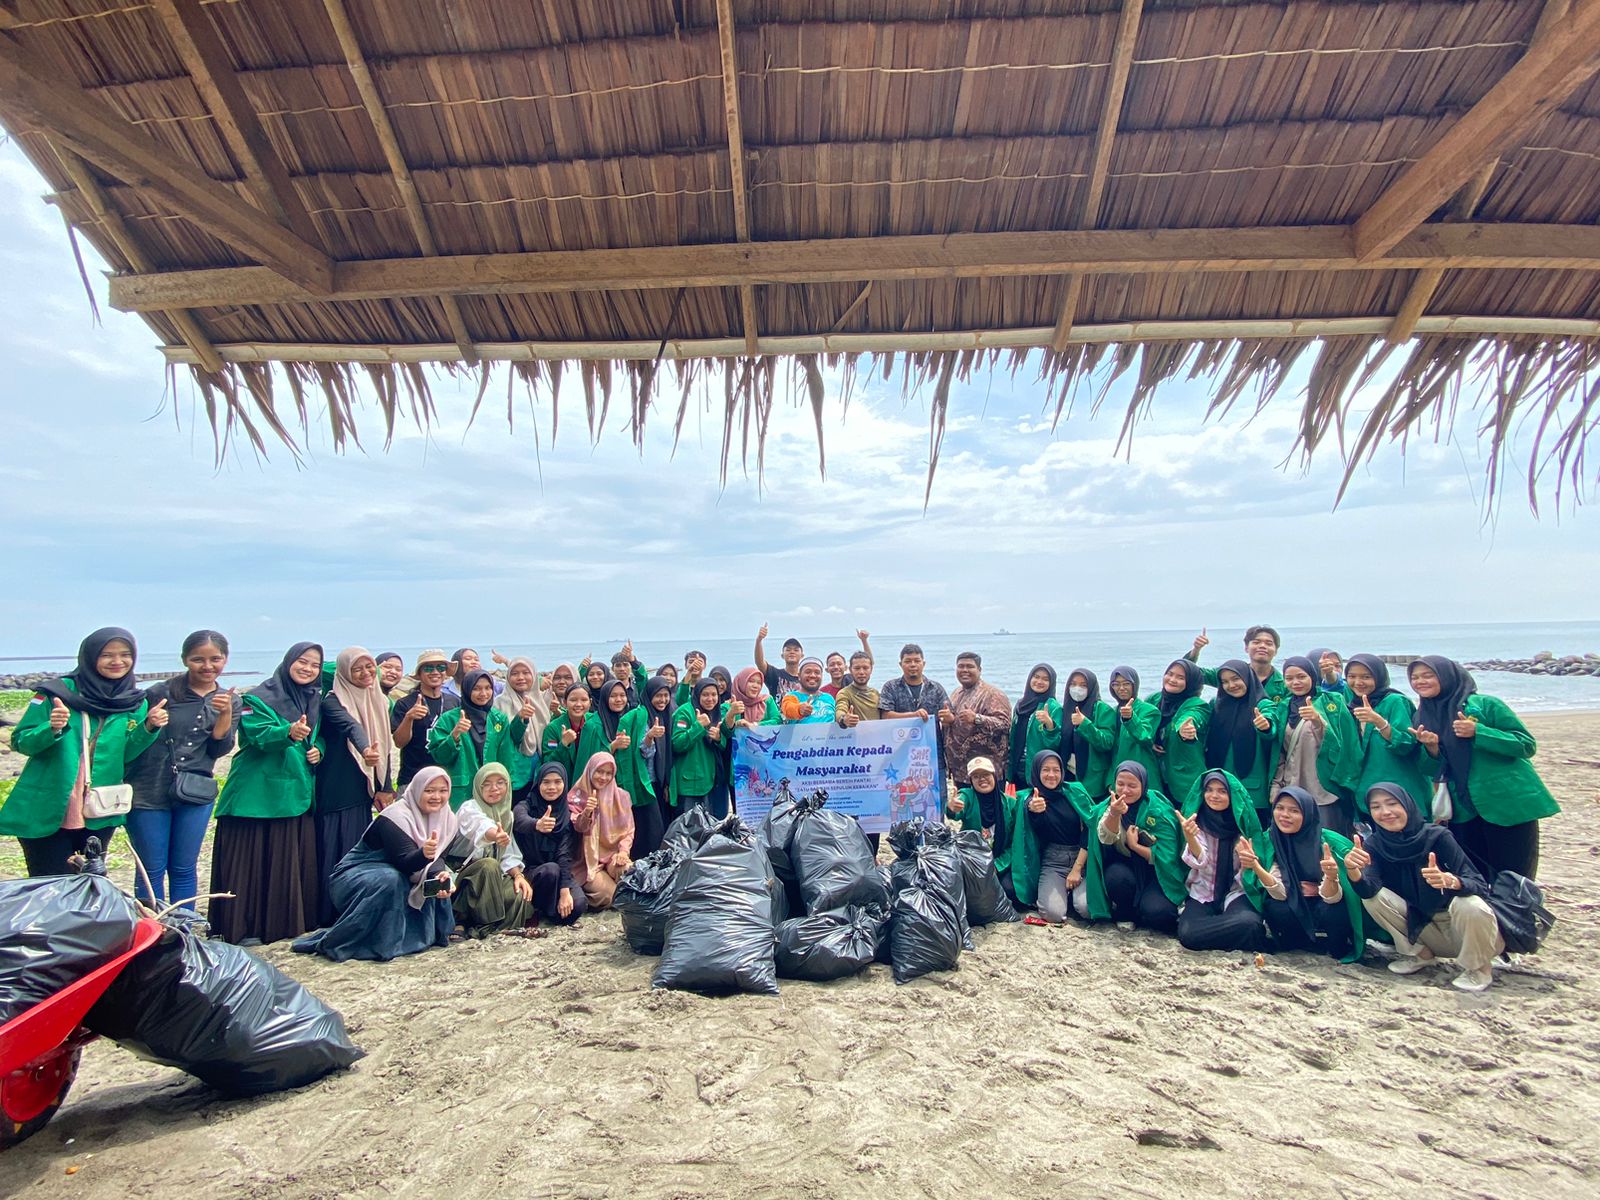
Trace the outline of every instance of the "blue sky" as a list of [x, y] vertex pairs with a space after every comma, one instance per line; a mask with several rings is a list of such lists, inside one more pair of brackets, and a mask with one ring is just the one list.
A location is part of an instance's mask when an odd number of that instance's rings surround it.
[[[12, 585], [0, 631], [0, 655], [66, 653], [90, 627], [117, 622], [160, 644], [202, 625], [224, 629], [243, 647], [285, 644], [307, 633], [379, 644], [569, 641], [649, 628], [651, 637], [742, 636], [767, 618], [779, 633], [830, 634], [857, 626], [910, 630], [1224, 628], [1269, 612], [1285, 624], [1584, 619], [1599, 615], [1600, 523], [1591, 507], [1533, 518], [1514, 486], [1493, 523], [1484, 522], [1481, 450], [1473, 437], [1382, 453], [1335, 512], [1340, 465], [1330, 453], [1306, 471], [1279, 468], [1294, 439], [1295, 405], [1281, 404], [1256, 419], [1204, 424], [1204, 387], [1178, 382], [1161, 393], [1126, 462], [1113, 453], [1125, 393], [1115, 388], [1098, 420], [1082, 405], [1053, 434], [1028, 369], [957, 389], [931, 505], [922, 507], [928, 441], [925, 398], [903, 398], [898, 380], [857, 389], [844, 420], [830, 379], [827, 481], [819, 480], [810, 409], [776, 406], [763, 495], [740, 473], [719, 488], [720, 415], [692, 411], [675, 457], [665, 436], [636, 453], [616, 407], [597, 446], [588, 441], [578, 388], [565, 390], [562, 439], [549, 446], [547, 401], [541, 404], [539, 458], [525, 410], [507, 435], [504, 375], [497, 372], [476, 425], [465, 427], [477, 383], [438, 378], [440, 423], [429, 435], [405, 426], [384, 455], [377, 410], [367, 413], [368, 447], [338, 455], [314, 435], [301, 466], [282, 449], [261, 463], [246, 451], [215, 468], [211, 438], [186, 379], [170, 385], [149, 328], [102, 305], [96, 328], [57, 213], [39, 199], [47, 187], [12, 145], [0, 146], [0, 298], [13, 318], [2, 326], [5, 490], [0, 528]], [[102, 265], [82, 242], [97, 287]]]

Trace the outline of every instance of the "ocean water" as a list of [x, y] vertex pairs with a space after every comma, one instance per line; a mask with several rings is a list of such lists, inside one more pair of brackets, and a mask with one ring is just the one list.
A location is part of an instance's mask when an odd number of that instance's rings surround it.
[[[873, 680], [879, 683], [898, 674], [897, 653], [907, 640], [921, 644], [928, 660], [928, 675], [953, 689], [955, 655], [970, 650], [982, 655], [984, 677], [1015, 699], [1034, 663], [1054, 664], [1064, 685], [1066, 672], [1082, 666], [1096, 671], [1104, 687], [1113, 666], [1129, 665], [1141, 674], [1141, 693], [1155, 690], [1166, 664], [1189, 648], [1196, 630], [1173, 630], [937, 634], [874, 633], [872, 640], [878, 664]], [[1279, 626], [1285, 656], [1328, 645], [1347, 657], [1354, 652], [1413, 655], [1442, 654], [1462, 661], [1530, 657], [1546, 649], [1559, 655], [1600, 651], [1600, 621], [1489, 624], [1316, 627]], [[1475, 672], [1481, 691], [1499, 696], [1521, 712], [1600, 709], [1600, 678], [1532, 676], [1501, 672]], [[734, 639], [636, 640], [635, 651], [651, 669], [668, 660], [680, 663], [689, 648], [704, 650], [711, 665], [722, 665], [734, 672], [752, 661], [752, 634]], [[586, 653], [608, 659], [622, 642], [528, 644], [480, 638], [473, 643], [486, 660], [491, 649], [529, 656], [544, 671], [561, 662], [578, 662]], [[247, 686], [277, 665], [282, 649], [235, 649], [230, 662], [229, 683]], [[1241, 630], [1214, 629], [1201, 661], [1209, 666], [1242, 655]], [[70, 656], [0, 659], [0, 675], [67, 668]], [[821, 657], [835, 649], [847, 654], [858, 646], [852, 633], [805, 638], [807, 652]], [[770, 658], [776, 663], [786, 632], [779, 627], [769, 639]], [[384, 646], [412, 659], [423, 647]], [[454, 635], [440, 640], [448, 652], [465, 643]], [[1403, 668], [1392, 667], [1395, 685], [1404, 687]], [[140, 662], [141, 670], [161, 669], [149, 660]]]

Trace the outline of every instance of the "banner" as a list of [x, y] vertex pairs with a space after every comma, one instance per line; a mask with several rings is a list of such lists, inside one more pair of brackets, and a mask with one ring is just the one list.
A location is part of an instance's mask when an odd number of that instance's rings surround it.
[[943, 818], [943, 781], [938, 757], [936, 723], [913, 717], [865, 722], [846, 729], [831, 721], [735, 730], [732, 783], [738, 814], [748, 825], [757, 826], [771, 809], [781, 781], [788, 778], [791, 792], [797, 800], [821, 788], [829, 793], [828, 809], [857, 817], [866, 833], [887, 833], [892, 823], [918, 816], [933, 822]]

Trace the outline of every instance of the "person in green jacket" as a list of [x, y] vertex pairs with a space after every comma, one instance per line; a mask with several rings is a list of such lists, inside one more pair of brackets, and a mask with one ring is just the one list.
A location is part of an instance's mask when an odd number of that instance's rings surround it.
[[[650, 742], [651, 715], [643, 705], [629, 706], [628, 690], [620, 679], [611, 679], [603, 685], [596, 699], [596, 714], [600, 720], [609, 751], [616, 761], [615, 785], [628, 792], [632, 807], [635, 833], [631, 857], [639, 858], [659, 847], [664, 829], [651, 776], [651, 765], [644, 753]], [[647, 678], [641, 696], [650, 682]]]
[[1140, 682], [1138, 673], [1131, 667], [1123, 665], [1113, 668], [1109, 678], [1109, 685], [1113, 698], [1112, 702], [1115, 737], [1112, 753], [1115, 762], [1134, 761], [1144, 767], [1148, 776], [1160, 780], [1160, 760], [1153, 747], [1158, 711], [1154, 705], [1138, 697]]
[[1428, 755], [1437, 778], [1447, 784], [1452, 805], [1451, 830], [1461, 849], [1483, 866], [1492, 886], [1494, 874], [1508, 870], [1535, 879], [1539, 857], [1539, 821], [1561, 810], [1531, 763], [1538, 744], [1511, 708], [1498, 698], [1478, 693], [1475, 680], [1459, 663], [1441, 656], [1426, 656], [1408, 665], [1408, 680], [1420, 699], [1413, 733]]
[[292, 645], [273, 674], [246, 694], [241, 704], [237, 752], [218, 800], [210, 891], [234, 895], [211, 900], [208, 916], [215, 936], [235, 944], [257, 941], [264, 944], [301, 935], [317, 925], [322, 884], [318, 866], [314, 813], [315, 770], [321, 760], [322, 646], [309, 641]]
[[1047, 749], [1038, 752], [1030, 767], [1031, 790], [1023, 806], [1040, 859], [1037, 899], [1038, 916], [1024, 919], [1032, 923], [1063, 924], [1069, 912], [1088, 918], [1086, 892], [1082, 885], [1091, 850], [1098, 852], [1098, 843], [1091, 848], [1089, 832], [1093, 803], [1082, 785], [1067, 780], [1065, 765], [1059, 752]]
[[97, 836], [105, 849], [126, 819], [126, 810], [92, 815], [77, 787], [85, 749], [91, 752], [86, 784], [93, 789], [122, 787], [130, 764], [156, 740], [168, 720], [164, 701], [152, 709], [135, 679], [136, 642], [126, 628], [106, 627], [89, 634], [80, 644], [76, 668], [62, 677], [41, 682], [12, 733], [12, 748], [29, 759], [0, 812], [0, 833], [19, 839], [29, 877], [69, 874], [71, 857], [82, 852], [90, 836]]
[[[1267, 698], [1280, 701], [1287, 696], [1287, 688], [1282, 675], [1273, 664], [1281, 645], [1281, 639], [1274, 628], [1264, 625], [1255, 625], [1246, 630], [1243, 639], [1246, 657]], [[1196, 636], [1192, 648], [1184, 656], [1198, 665], [1200, 651], [1210, 642], [1204, 629]], [[1221, 669], [1201, 668], [1205, 685], [1215, 688], [1220, 687], [1218, 675]]]
[[1061, 738], [1059, 748], [1074, 779], [1082, 786], [1092, 799], [1099, 799], [1106, 794], [1110, 785], [1109, 777], [1117, 740], [1118, 711], [1101, 697], [1098, 679], [1094, 671], [1079, 668], [1072, 671], [1067, 680], [1066, 695], [1061, 704]]
[[1055, 750], [1060, 747], [1063, 725], [1062, 706], [1056, 698], [1057, 674], [1054, 666], [1040, 662], [1033, 667], [1014, 709], [1008, 745], [1007, 781], [1015, 787], [1029, 787], [1030, 767], [1036, 754], [1046, 749]]
[[704, 805], [712, 816], [719, 821], [729, 815], [730, 804], [729, 779], [731, 762], [727, 748], [730, 738], [729, 712], [720, 699], [720, 687], [715, 679], [705, 675], [695, 683], [692, 703], [681, 705], [674, 716], [672, 733], [675, 804], [680, 812], [697, 804]]
[[1432, 795], [1433, 787], [1426, 754], [1413, 735], [1416, 708], [1411, 699], [1392, 686], [1388, 667], [1377, 656], [1363, 653], [1350, 656], [1345, 675], [1354, 696], [1350, 710], [1359, 730], [1350, 798], [1355, 814], [1362, 820], [1369, 819], [1366, 800], [1371, 789], [1380, 782], [1391, 782], [1403, 788], [1410, 795], [1426, 798]]
[[1263, 913], [1275, 949], [1323, 953], [1347, 963], [1360, 961], [1365, 941], [1362, 899], [1350, 884], [1343, 860], [1354, 844], [1342, 835], [1321, 826], [1319, 801], [1307, 789], [1291, 786], [1276, 790], [1269, 833], [1272, 851], [1270, 877], [1264, 881]]
[[945, 816], [959, 822], [962, 829], [979, 830], [990, 843], [996, 869], [1002, 885], [1013, 902], [1032, 907], [1036, 903], [1041, 861], [1032, 826], [1026, 815], [1027, 789], [1019, 793], [1012, 787], [1002, 785], [993, 760], [979, 755], [967, 763], [969, 786], [958, 789], [954, 797], [946, 803]]
[[456, 812], [472, 795], [473, 781], [479, 769], [487, 763], [496, 762], [510, 770], [518, 755], [528, 723], [521, 716], [511, 717], [495, 706], [494, 677], [488, 672], [475, 668], [465, 672], [460, 684], [462, 696], [460, 708], [442, 713], [428, 732], [428, 749], [435, 763], [449, 771], [452, 784], [451, 807]]
[[1204, 773], [1207, 738], [1212, 711], [1211, 706], [1201, 695], [1203, 680], [1201, 669], [1185, 658], [1172, 661], [1164, 673], [1161, 691], [1150, 698], [1158, 710], [1153, 744], [1161, 765], [1160, 777], [1165, 795], [1174, 799], [1187, 796], [1198, 778]]
[[1359, 731], [1341, 693], [1317, 690], [1318, 669], [1311, 658], [1291, 655], [1282, 666], [1289, 694], [1284, 711], [1284, 725], [1278, 748], [1278, 759], [1267, 793], [1275, 798], [1287, 787], [1301, 788], [1310, 793], [1321, 808], [1320, 825], [1349, 836], [1353, 831], [1353, 805], [1350, 792], [1359, 766]]
[[1258, 829], [1270, 805], [1269, 786], [1275, 769], [1279, 743], [1285, 719], [1286, 703], [1266, 697], [1260, 680], [1242, 660], [1229, 660], [1218, 669], [1219, 688], [1211, 703], [1212, 711], [1207, 735], [1205, 760], [1208, 768], [1227, 771], [1243, 783], [1262, 816], [1257, 818]]
[[1255, 797], [1242, 781], [1226, 770], [1211, 769], [1196, 782], [1184, 805], [1181, 826], [1186, 846], [1181, 859], [1189, 871], [1186, 881], [1187, 897], [1178, 921], [1177, 932], [1179, 943], [1189, 950], [1259, 950], [1267, 947], [1266, 927], [1262, 912], [1273, 856], [1272, 844], [1259, 823]]
[[508, 768], [512, 783], [514, 799], [522, 799], [531, 793], [533, 776], [544, 734], [552, 715], [549, 695], [538, 687], [539, 674], [536, 665], [527, 657], [518, 656], [508, 659], [506, 685], [495, 698], [495, 707], [510, 719], [520, 718], [525, 726], [521, 740], [512, 749], [512, 760]]
[[575, 683], [566, 692], [563, 710], [552, 719], [546, 728], [541, 755], [541, 762], [557, 762], [567, 770], [570, 779], [580, 778], [591, 757], [606, 750], [606, 738], [599, 718], [591, 709], [591, 694], [585, 685]]
[[1091, 853], [1086, 864], [1084, 906], [1092, 920], [1113, 919], [1122, 925], [1171, 934], [1176, 930], [1180, 905], [1185, 897], [1185, 869], [1181, 861], [1183, 838], [1178, 815], [1171, 801], [1159, 791], [1149, 789], [1149, 775], [1143, 764], [1129, 759], [1118, 764], [1113, 775], [1113, 791], [1090, 813], [1099, 853]]

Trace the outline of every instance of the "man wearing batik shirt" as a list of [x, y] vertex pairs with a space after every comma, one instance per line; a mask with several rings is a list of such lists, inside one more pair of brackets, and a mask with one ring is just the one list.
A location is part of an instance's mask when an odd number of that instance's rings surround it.
[[968, 786], [967, 763], [976, 757], [986, 757], [998, 762], [1006, 762], [1012, 711], [1010, 703], [999, 689], [981, 680], [981, 657], [975, 652], [964, 652], [957, 658], [956, 669], [959, 687], [938, 715], [942, 736], [944, 761], [953, 785], [958, 788]]

